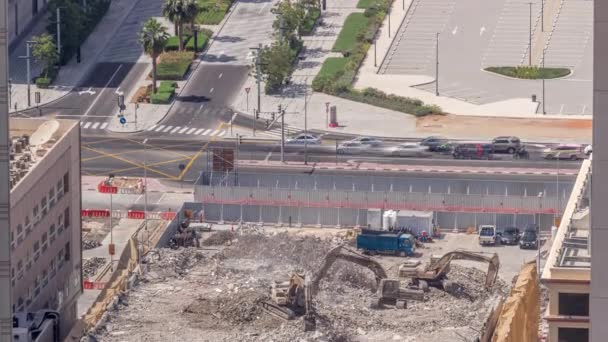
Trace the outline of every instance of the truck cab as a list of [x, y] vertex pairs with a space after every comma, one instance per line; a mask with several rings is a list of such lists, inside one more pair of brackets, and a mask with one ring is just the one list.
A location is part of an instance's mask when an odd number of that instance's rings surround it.
[[496, 243], [497, 236], [496, 231], [496, 227], [493, 225], [483, 225], [479, 226], [479, 244], [482, 245], [495, 245]]
[[399, 243], [398, 248], [401, 253], [399, 254], [404, 254], [408, 256], [410, 256], [414, 254], [416, 245], [415, 239], [413, 235], [409, 234], [401, 234], [399, 237]]

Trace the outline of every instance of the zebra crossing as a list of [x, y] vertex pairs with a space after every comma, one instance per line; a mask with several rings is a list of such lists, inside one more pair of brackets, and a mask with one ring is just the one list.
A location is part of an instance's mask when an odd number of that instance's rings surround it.
[[[272, 129], [260, 132], [259, 134], [275, 138], [280, 138], [281, 136], [281, 126], [273, 128]], [[286, 138], [288, 136], [297, 134], [303, 131], [303, 130], [298, 128], [292, 127], [287, 127], [286, 125], [285, 130], [285, 134]]]
[[227, 132], [226, 130], [207, 128], [200, 128], [184, 126], [177, 126], [157, 124], [146, 129], [146, 131], [160, 133], [174, 134], [195, 135], [200, 136], [219, 137], [223, 137]]
[[86, 121], [80, 121], [80, 127], [83, 129], [90, 129], [94, 130], [98, 129], [100, 130], [104, 130], [108, 127], [108, 122], [87, 121]]

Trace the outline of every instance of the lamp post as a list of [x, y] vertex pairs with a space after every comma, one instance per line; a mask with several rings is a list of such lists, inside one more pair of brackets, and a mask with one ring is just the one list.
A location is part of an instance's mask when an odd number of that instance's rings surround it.
[[326, 127], [329, 127], [329, 110], [330, 102], [327, 102], [325, 103], [326, 107]]
[[530, 2], [529, 3], [529, 52], [529, 66], [531, 66], [532, 56], [532, 4], [534, 3]]
[[435, 77], [436, 75], [435, 84], [435, 92], [436, 96], [439, 96], [439, 32], [437, 32], [436, 35], [436, 56]]
[[[545, 103], [546, 103], [545, 96], [545, 78], [543, 77], [541, 78], [542, 84], [542, 110], [543, 114], [546, 114], [546, 110]], [[545, 55], [546, 49], [543, 49], [542, 60], [542, 69], [546, 68], [545, 67]]]
[[540, 280], [541, 274], [540, 270], [541, 264], [540, 241], [541, 220], [542, 210], [542, 204], [543, 192], [539, 192], [538, 194], [539, 206], [538, 222], [536, 235], [537, 243], [537, 275], [539, 280]]
[[304, 160], [304, 164], [307, 165], [308, 149], [307, 144], [308, 146], [308, 140], [307, 119], [307, 104], [308, 90], [307, 79], [305, 79], [305, 84], [304, 82], [305, 87], [304, 108], [304, 124], [305, 138], [306, 136], [305, 143], [305, 150], [304, 148], [305, 153]]

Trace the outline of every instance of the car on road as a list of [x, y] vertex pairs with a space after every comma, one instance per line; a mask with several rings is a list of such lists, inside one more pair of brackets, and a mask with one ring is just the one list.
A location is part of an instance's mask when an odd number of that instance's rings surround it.
[[312, 135], [308, 134], [301, 134], [297, 135], [292, 138], [287, 139], [286, 142], [288, 144], [296, 144], [305, 145], [306, 143], [309, 145], [317, 145], [321, 144], [321, 140], [319, 137]]
[[376, 147], [382, 144], [382, 141], [376, 138], [372, 137], [368, 137], [362, 136], [364, 137], [358, 137], [350, 141], [350, 142], [354, 142], [359, 143], [363, 145], [371, 146]]
[[518, 137], [510, 136], [500, 136], [492, 139], [492, 146], [494, 153], [504, 153], [513, 154], [519, 151], [522, 145], [520, 140]]
[[340, 154], [356, 154], [364, 152], [370, 148], [372, 146], [355, 141], [349, 141], [338, 145], [337, 149], [337, 153]]
[[519, 242], [519, 245], [520, 249], [524, 249], [528, 248], [537, 249], [538, 247], [538, 243], [537, 232], [534, 230], [525, 230]]
[[448, 144], [448, 139], [438, 136], [432, 136], [422, 139], [420, 145], [428, 147], [429, 151], [434, 152], [440, 152], [442, 146]]
[[493, 149], [492, 144], [483, 142], [466, 142], [464, 143], [459, 143], [455, 145], [452, 154], [455, 159], [493, 159]]
[[506, 245], [517, 245], [520, 239], [520, 232], [518, 228], [516, 227], [507, 227], [503, 229], [498, 233], [500, 243]]
[[426, 146], [422, 146], [417, 143], [403, 143], [393, 147], [389, 149], [392, 156], [409, 157], [430, 157], [431, 154]]
[[492, 225], [481, 225], [479, 228], [478, 240], [480, 245], [496, 245], [497, 240], [496, 227]]
[[590, 144], [588, 145], [584, 148], [584, 152], [586, 155], [590, 155], [592, 152], [592, 145]]
[[584, 152], [584, 148], [580, 145], [563, 144], [552, 148], [548, 148], [543, 151], [543, 158], [551, 160], [562, 159], [577, 160], [584, 159], [586, 156]]

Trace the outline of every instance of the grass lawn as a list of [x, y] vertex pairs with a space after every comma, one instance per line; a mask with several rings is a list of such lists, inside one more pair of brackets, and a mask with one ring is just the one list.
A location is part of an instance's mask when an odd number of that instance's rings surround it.
[[198, 24], [209, 25], [216, 25], [220, 23], [224, 17], [233, 2], [230, 0], [198, 0], [198, 3], [201, 9], [197, 17], [196, 21]]
[[572, 72], [567, 68], [544, 68], [533, 66], [518, 66], [516, 67], [491, 67], [485, 68], [485, 70], [491, 72], [510, 77], [524, 79], [551, 79], [563, 77], [568, 75]]
[[323, 63], [322, 67], [317, 75], [319, 77], [329, 77], [333, 78], [340, 72], [344, 72], [348, 60], [347, 58], [337, 57], [329, 57]]
[[357, 46], [358, 42], [357, 37], [366, 32], [368, 24], [369, 19], [365, 17], [363, 13], [351, 13], [346, 19], [343, 27], [333, 47], [332, 51], [337, 52], [349, 52]]
[[168, 52], [162, 54], [160, 58], [160, 62], [157, 66], [157, 78], [160, 80], [181, 80], [185, 76], [192, 61], [193, 57], [193, 52]]
[[378, 1], [376, 0], [359, 0], [356, 7], [362, 9], [366, 9], [372, 7], [372, 6], [377, 4]]
[[[208, 42], [208, 41], [212, 34], [212, 32], [207, 30], [205, 30], [201, 32], [197, 32], [197, 38], [198, 49], [197, 49], [199, 52], [205, 48]], [[185, 46], [186, 50], [191, 51], [195, 50], [194, 49], [194, 37], [192, 37], [187, 43]]]

